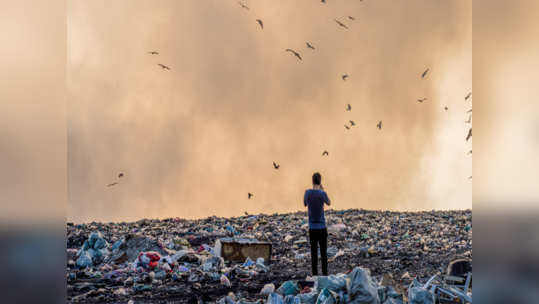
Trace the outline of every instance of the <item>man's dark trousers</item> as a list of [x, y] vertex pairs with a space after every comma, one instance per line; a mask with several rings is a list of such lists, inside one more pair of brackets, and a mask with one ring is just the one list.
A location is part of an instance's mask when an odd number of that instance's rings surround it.
[[311, 250], [312, 266], [312, 271], [314, 276], [318, 275], [318, 268], [317, 270], [318, 262], [318, 243], [320, 246], [320, 251], [322, 262], [322, 271], [324, 276], [326, 276], [328, 272], [327, 261], [327, 236], [328, 238], [327, 228], [322, 229], [309, 229], [309, 234]]

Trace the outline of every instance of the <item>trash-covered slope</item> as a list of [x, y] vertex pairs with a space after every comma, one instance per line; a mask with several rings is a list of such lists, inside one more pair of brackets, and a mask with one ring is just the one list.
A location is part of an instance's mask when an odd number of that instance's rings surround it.
[[[143, 220], [133, 223], [94, 223], [67, 227], [68, 267], [68, 301], [126, 303], [130, 298], [135, 303], [186, 302], [190, 297], [205, 294], [211, 302], [221, 300], [229, 293], [247, 292], [248, 296], [244, 301], [253, 302], [259, 299], [268, 300], [268, 295], [259, 295], [266, 284], [271, 283], [276, 287], [289, 280], [304, 281], [311, 273], [310, 253], [306, 211], [297, 213], [249, 216], [230, 218], [211, 217], [198, 220], [176, 219], [156, 220]], [[421, 283], [437, 273], [446, 274], [449, 263], [458, 258], [472, 259], [472, 210], [460, 211], [400, 212], [356, 210], [341, 211], [325, 210], [329, 236], [328, 240], [329, 274], [348, 274], [358, 266], [368, 270], [374, 281], [380, 282], [384, 274], [407, 288], [415, 276]], [[272, 244], [271, 260], [258, 263], [254, 257], [251, 266], [243, 266], [241, 262], [221, 260], [215, 256], [214, 246], [218, 238], [233, 237], [262, 239]], [[80, 260], [85, 242], [98, 231], [110, 254], [94, 257], [90, 265], [81, 266]]]

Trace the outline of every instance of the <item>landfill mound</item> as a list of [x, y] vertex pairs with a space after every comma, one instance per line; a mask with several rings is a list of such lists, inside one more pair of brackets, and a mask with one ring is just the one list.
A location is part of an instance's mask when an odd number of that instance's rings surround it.
[[[472, 210], [449, 211], [401, 212], [350, 209], [338, 211], [329, 209], [325, 211], [328, 234], [328, 276], [312, 277], [307, 211], [270, 215], [264, 214], [226, 218], [214, 216], [197, 220], [177, 218], [146, 220], [130, 223], [92, 223], [67, 226], [67, 301], [81, 303], [185, 303], [201, 303], [238, 304], [247, 303], [290, 304], [411, 303], [431, 303], [436, 296], [440, 303], [455, 303], [455, 299], [471, 299], [472, 231]], [[265, 250], [261, 247], [248, 250], [246, 246], [265, 246], [271, 244], [270, 255], [255, 256]], [[78, 263], [85, 256], [88, 264]], [[318, 268], [321, 274], [320, 258]]]
[[[160, 248], [158, 244], [155, 240], [145, 237], [129, 234], [125, 237], [125, 241], [115, 250], [107, 257], [103, 261], [99, 266], [103, 266], [106, 264], [112, 264], [116, 261], [120, 259], [122, 265], [126, 261], [131, 262], [138, 258], [140, 253], [145, 252], [157, 252], [164, 256], [168, 254], [164, 249]], [[125, 257], [125, 261], [122, 261], [124, 257]]]

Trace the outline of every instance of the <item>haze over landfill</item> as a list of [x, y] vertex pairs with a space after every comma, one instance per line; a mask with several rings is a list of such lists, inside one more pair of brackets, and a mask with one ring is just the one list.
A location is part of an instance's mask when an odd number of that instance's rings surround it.
[[[97, 221], [134, 221], [144, 218], [201, 218], [213, 215], [224, 216], [265, 213], [282, 213], [303, 210], [303, 194], [311, 185], [312, 173], [319, 171], [334, 209], [360, 208], [403, 211], [463, 209], [472, 208], [472, 154], [472, 140], [466, 140], [471, 124], [463, 123], [469, 119], [473, 96], [464, 100], [472, 90], [472, 1], [307, 1], [241, 1], [249, 10], [232, 1], [119, 1], [68, 1], [68, 58], [67, 143], [68, 147], [67, 220], [75, 223]], [[302, 60], [292, 54], [288, 49], [298, 53]]]

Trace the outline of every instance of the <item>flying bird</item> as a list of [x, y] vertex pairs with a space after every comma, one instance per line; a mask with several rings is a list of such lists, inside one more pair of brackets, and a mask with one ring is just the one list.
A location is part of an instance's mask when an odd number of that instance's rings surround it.
[[322, 156], [327, 155], [329, 156], [328, 152], [326, 151], [324, 151], [322, 155]]
[[116, 87], [117, 88], [119, 84], [119, 82]]
[[345, 78], [350, 76], [347, 75], [343, 75], [342, 77], [344, 82], [345, 80]]
[[447, 106], [446, 108], [445, 106], [445, 110], [448, 110]]
[[422, 78], [424, 78], [424, 77], [429, 70], [428, 68], [422, 75]]
[[153, 54], [151, 55], [156, 54], [160, 54], [157, 52], [149, 52], [146, 54]]
[[469, 132], [466, 138], [466, 140], [467, 142], [469, 138], [472, 137], [472, 128], [470, 128]]
[[241, 5], [243, 6], [241, 7], [248, 9], [249, 11], [249, 8], [241, 3], [242, 2], [237, 2]]
[[325, 0], [321, 0], [322, 3], [326, 3]]
[[350, 121], [352, 127], [353, 126], [356, 124], [352, 121]]
[[466, 100], [470, 97], [471, 93], [471, 92], [465, 97], [465, 101]]
[[347, 29], [349, 28], [347, 27], [343, 24], [335, 19], [334, 19], [339, 25]]
[[123, 175], [124, 177], [123, 173], [120, 173], [119, 176], [120, 179]]
[[[248, 193], [248, 199], [252, 198], [250, 197], [254, 195], [250, 193]], [[247, 215], [248, 215], [246, 211], [245, 213]]]
[[349, 16], [348, 16], [350, 19], [355, 20], [353, 17]]
[[349, 130], [350, 128], [346, 125], [343, 126], [347, 127], [345, 128]]
[[109, 183], [108, 187], [113, 186], [119, 183], [117, 182], [114, 183], [110, 184]]
[[471, 123], [471, 114], [468, 121], [464, 121], [463, 123]]
[[381, 120], [377, 126], [379, 129], [380, 130], [382, 125], [382, 121]]
[[279, 169], [280, 165], [276, 165], [274, 161], [273, 164], [275, 168], [275, 169]]
[[263, 30], [263, 24], [261, 20], [255, 20], [258, 21], [259, 25], [260, 23], [261, 26]]
[[470, 150], [467, 154], [467, 155], [472, 154], [472, 150]]
[[351, 107], [349, 103], [348, 106], [347, 111], [351, 110]]
[[472, 176], [470, 176], [469, 179], [472, 179]]
[[465, 113], [469, 113], [472, 112], [472, 109], [467, 112]]
[[161, 64], [157, 64], [162, 67], [164, 68], [162, 69], [169, 69], [170, 71], [170, 68]]
[[301, 60], [302, 60], [299, 54], [293, 51], [293, 50], [288, 49], [285, 51], [289, 51], [295, 54], [295, 56], [296, 56]]
[[306, 43], [308, 48], [310, 48], [314, 50], [316, 49], [313, 47], [308, 43]]
[[428, 98], [425, 98], [421, 100], [418, 100], [420, 103], [426, 100]]

